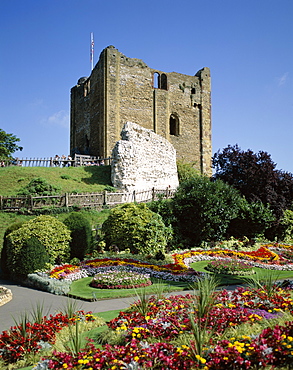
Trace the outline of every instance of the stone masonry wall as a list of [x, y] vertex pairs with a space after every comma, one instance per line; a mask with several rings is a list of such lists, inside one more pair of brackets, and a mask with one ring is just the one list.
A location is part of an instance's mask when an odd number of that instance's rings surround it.
[[[121, 131], [124, 124], [129, 121], [134, 122], [160, 135], [172, 143], [176, 150], [178, 159], [194, 163], [196, 168], [205, 174], [211, 175], [212, 171], [211, 164], [212, 151], [211, 142], [211, 102], [210, 98], [211, 90], [210, 71], [206, 67], [198, 71], [194, 77], [174, 72], [166, 73], [149, 67], [140, 59], [126, 57], [112, 45], [103, 50], [97, 63], [90, 77], [79, 80], [77, 85], [71, 89], [71, 154], [78, 153], [109, 157], [115, 144], [119, 140]], [[172, 127], [172, 118], [175, 123]]]
[[170, 186], [173, 189], [179, 186], [176, 161], [176, 152], [172, 144], [162, 137], [150, 130], [131, 122], [127, 122], [124, 126], [121, 132], [121, 140], [115, 144], [112, 154], [113, 159], [111, 170], [111, 179], [114, 186], [125, 191], [142, 190], [147, 190], [154, 187], [157, 189], [165, 189]]

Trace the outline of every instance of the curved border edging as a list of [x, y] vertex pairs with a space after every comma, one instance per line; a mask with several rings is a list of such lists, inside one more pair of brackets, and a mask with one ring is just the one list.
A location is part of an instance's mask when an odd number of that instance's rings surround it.
[[12, 294], [11, 290], [5, 287], [1, 286], [0, 287], [0, 306], [1, 306], [7, 303], [11, 300], [12, 300]]

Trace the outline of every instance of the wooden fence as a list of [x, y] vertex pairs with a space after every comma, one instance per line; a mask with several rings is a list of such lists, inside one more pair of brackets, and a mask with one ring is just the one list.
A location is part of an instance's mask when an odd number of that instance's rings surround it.
[[97, 165], [107, 165], [111, 164], [112, 157], [105, 158], [86, 155], [75, 155], [74, 159], [68, 158], [63, 158], [61, 157], [57, 158], [53, 157], [47, 158], [17, 158], [10, 160], [6, 159], [2, 160], [0, 158], [0, 166], [3, 167], [11, 166], [34, 167], [66, 167], [71, 166], [76, 167], [80, 166]]
[[70, 207], [75, 206], [99, 209], [110, 207], [120, 204], [134, 202], [149, 202], [155, 200], [172, 198], [174, 196], [176, 189], [168, 188], [164, 189], [156, 189], [128, 192], [111, 192], [105, 191], [102, 193], [67, 194], [52, 196], [38, 196], [16, 197], [8, 197], [0, 196], [0, 209], [4, 211], [18, 211], [23, 208], [31, 210], [40, 209], [47, 207]]

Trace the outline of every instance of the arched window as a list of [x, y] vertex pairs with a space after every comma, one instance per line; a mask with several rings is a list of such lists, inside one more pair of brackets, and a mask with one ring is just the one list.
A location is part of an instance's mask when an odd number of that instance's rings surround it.
[[163, 73], [163, 74], [160, 75], [158, 72], [154, 72], [153, 77], [153, 87], [159, 89], [168, 90], [167, 77], [167, 75]]
[[161, 82], [160, 86], [161, 84], [161, 89], [167, 90], [167, 78], [166, 74], [162, 74], [161, 77]]
[[156, 88], [161, 88], [160, 85], [160, 74], [156, 72], [153, 75], [153, 87]]
[[170, 135], [179, 136], [179, 116], [178, 118], [177, 114], [171, 114], [170, 116], [169, 123], [169, 127]]

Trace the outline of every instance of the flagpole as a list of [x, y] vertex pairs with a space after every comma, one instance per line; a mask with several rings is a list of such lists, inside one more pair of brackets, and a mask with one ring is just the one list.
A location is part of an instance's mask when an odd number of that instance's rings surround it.
[[91, 67], [91, 71], [93, 70], [94, 62], [94, 36], [92, 31], [91, 33], [91, 37], [90, 52], [90, 59]]

